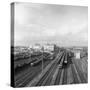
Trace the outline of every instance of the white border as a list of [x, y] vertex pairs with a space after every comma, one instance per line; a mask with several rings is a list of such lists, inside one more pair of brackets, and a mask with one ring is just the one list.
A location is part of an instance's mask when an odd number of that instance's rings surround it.
[[[41, 3], [57, 4], [72, 5], [88, 6], [90, 5], [89, 0], [1, 0], [0, 5], [0, 90], [7, 89], [5, 90], [9, 89], [8, 90], [10, 89], [11, 90], [14, 88], [10, 87], [9, 83], [10, 85], [10, 3], [13, 2], [26, 2]], [[54, 86], [40, 87], [36, 88], [38, 87], [22, 88], [23, 89], [29, 89], [36, 90], [34, 89], [41, 90], [48, 90], [46, 89], [51, 90], [49, 89], [56, 90], [54, 89], [61, 90], [59, 89], [68, 90], [66, 89], [70, 90], [68, 89], [72, 90], [83, 89], [81, 90], [89, 89], [90, 87], [90, 83], [88, 84], [72, 85], [66, 85]], [[88, 40], [90, 36], [88, 34]], [[88, 46], [89, 46], [90, 42], [88, 42]], [[89, 14], [88, 16], [90, 16], [90, 11]], [[89, 26], [89, 21], [88, 24]], [[89, 28], [88, 31], [89, 33]]]

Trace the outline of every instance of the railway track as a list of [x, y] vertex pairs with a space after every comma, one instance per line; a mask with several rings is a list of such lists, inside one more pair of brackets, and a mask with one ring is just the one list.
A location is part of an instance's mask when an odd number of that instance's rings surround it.
[[[42, 71], [41, 67], [41, 63], [36, 67], [37, 66], [33, 67], [29, 67], [31, 68], [26, 72], [20, 76], [17, 77], [19, 78], [15, 78], [15, 86], [18, 87], [22, 87], [26, 85], [36, 76]], [[51, 61], [52, 60], [48, 60], [44, 61], [44, 63], [45, 64], [44, 67], [45, 68]], [[39, 59], [40, 59], [40, 58], [39, 57]]]
[[[30, 81], [37, 75], [41, 72], [41, 62], [40, 65], [39, 65], [36, 67], [30, 67], [29, 70], [17, 78], [15, 80], [15, 86], [17, 87], [24, 86]], [[51, 61], [48, 61], [44, 63], [44, 68], [48, 65]]]
[[56, 58], [54, 59], [56, 60], [54, 60], [45, 68], [43, 73], [42, 73], [38, 76], [31, 82], [26, 86], [33, 86], [37, 85], [39, 81], [42, 82], [40, 81], [44, 81], [40, 79], [44, 79], [52, 68], [53, 66], [57, 61], [58, 57], [61, 57], [62, 53], [60, 54], [58, 54]]
[[[24, 76], [24, 75], [29, 73], [27, 72], [30, 72], [33, 68], [34, 67], [30, 66], [30, 64], [28, 64], [29, 68], [30, 69], [26, 68], [27, 69], [29, 70], [23, 70], [25, 71], [21, 70], [20, 75], [19, 72], [16, 76], [15, 74], [15, 80], [16, 82], [19, 78], [20, 80], [20, 77]], [[40, 59], [41, 61], [42, 57], [43, 56], [40, 56], [36, 58], [35, 56], [35, 59], [39, 60]], [[34, 61], [36, 60], [31, 60]], [[15, 73], [16, 75], [16, 72]]]
[[[29, 58], [29, 61], [31, 62], [27, 63], [26, 70], [23, 70], [26, 68], [23, 68], [25, 66], [22, 66], [22, 69], [21, 68], [20, 66], [18, 70], [16, 68], [15, 71], [15, 82], [17, 78], [18, 80], [21, 76], [22, 75], [23, 76], [27, 71], [29, 65], [29, 69], [30, 67], [30, 63], [31, 63], [42, 58], [42, 56], [37, 56], [39, 57], [36, 57], [31, 60], [30, 59], [32, 58]], [[26, 60], [27, 62], [27, 59]], [[23, 61], [23, 60], [22, 59], [22, 61]]]
[[57, 67], [58, 63], [61, 59], [61, 58], [63, 55], [63, 53], [62, 53], [58, 55], [58, 59], [57, 57], [56, 60], [52, 63], [51, 64], [49, 68], [47, 70], [45, 74], [40, 77], [40, 79], [35, 83], [34, 81], [34, 84], [29, 85], [32, 86], [39, 86], [43, 85], [43, 86], [47, 84], [47, 82], [46, 84], [47, 80], [51, 79], [49, 78], [52, 74], [53, 73], [55, 68]]
[[[80, 63], [80, 61], [76, 61], [75, 59], [70, 60], [70, 58], [68, 58], [68, 52], [67, 54], [64, 50], [61, 54], [61, 52], [58, 53], [56, 58], [54, 58], [56, 59], [52, 61], [45, 67], [44, 68], [43, 74], [42, 72], [40, 73], [36, 76], [34, 76], [36, 73], [41, 72], [37, 70], [39, 69], [36, 69], [35, 73], [31, 74], [33, 71], [29, 73], [29, 74], [22, 78], [26, 79], [22, 81], [19, 81], [23, 83], [17, 84], [18, 87], [23, 86], [29, 86], [27, 87], [32, 86], [42, 86], [57, 85], [61, 85], [72, 84], [87, 83], [87, 77], [84, 76], [86, 75], [84, 75], [81, 67], [79, 67]], [[68, 61], [68, 63], [64, 65], [63, 63], [66, 62]], [[61, 65], [62, 67], [59, 66]], [[33, 76], [33, 80], [32, 78]]]

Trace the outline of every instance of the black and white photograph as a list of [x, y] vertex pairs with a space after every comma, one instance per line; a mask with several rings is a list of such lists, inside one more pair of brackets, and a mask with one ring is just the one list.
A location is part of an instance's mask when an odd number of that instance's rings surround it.
[[23, 3], [18, 2], [13, 2], [15, 3], [11, 3], [11, 86], [16, 87], [34, 87], [45, 86], [66, 85], [83, 84], [87, 84], [88, 82], [88, 7], [86, 6], [64, 5], [56, 4], [30, 3], [21, 2]]

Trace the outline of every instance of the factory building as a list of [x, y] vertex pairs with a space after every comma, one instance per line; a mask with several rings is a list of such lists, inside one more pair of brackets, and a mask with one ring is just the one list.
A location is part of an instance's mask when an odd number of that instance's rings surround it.
[[52, 44], [45, 44], [43, 47], [45, 52], [53, 52], [54, 50], [54, 45]]
[[74, 56], [76, 59], [80, 59], [81, 58], [81, 54], [83, 50], [83, 48], [73, 48]]
[[38, 44], [39, 45], [33, 45], [32, 48], [36, 51], [41, 51], [42, 47], [42, 46]]
[[80, 59], [80, 52], [78, 51], [79, 52], [75, 52], [75, 57], [76, 59]]

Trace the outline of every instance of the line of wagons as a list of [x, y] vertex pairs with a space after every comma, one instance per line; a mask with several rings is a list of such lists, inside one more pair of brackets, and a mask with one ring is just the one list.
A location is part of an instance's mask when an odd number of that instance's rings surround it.
[[70, 52], [71, 51], [67, 52], [65, 51], [61, 58], [62, 59], [58, 62], [59, 66], [58, 64], [59, 68], [65, 67], [71, 63], [72, 63], [72, 58], [74, 55], [74, 53]]
[[30, 64], [30, 66], [34, 66], [38, 64], [43, 60], [43, 61], [48, 60], [53, 60], [55, 58], [55, 54], [43, 53], [44, 54], [40, 53], [36, 54], [38, 53], [36, 53], [29, 56], [27, 54], [26, 57], [23, 53], [22, 56], [20, 53], [20, 58], [18, 54], [17, 60], [16, 58], [14, 61], [14, 68], [20, 67], [26, 64]]
[[[44, 61], [49, 60], [53, 60], [56, 56], [57, 53], [52, 53], [52, 54], [44, 52], [43, 54], [41, 53], [35, 53], [31, 55], [27, 53], [23, 54], [25, 53], [21, 54], [19, 54], [14, 61], [14, 68], [16, 69], [18, 67], [22, 67], [24, 65], [29, 64], [30, 66], [34, 66], [40, 64], [38, 63], [42, 62], [42, 59]], [[70, 52], [67, 54], [67, 58], [69, 59], [64, 59], [63, 64], [67, 64], [70, 60], [70, 59], [73, 55], [74, 54]], [[69, 60], [69, 61], [68, 62], [68, 60]]]

